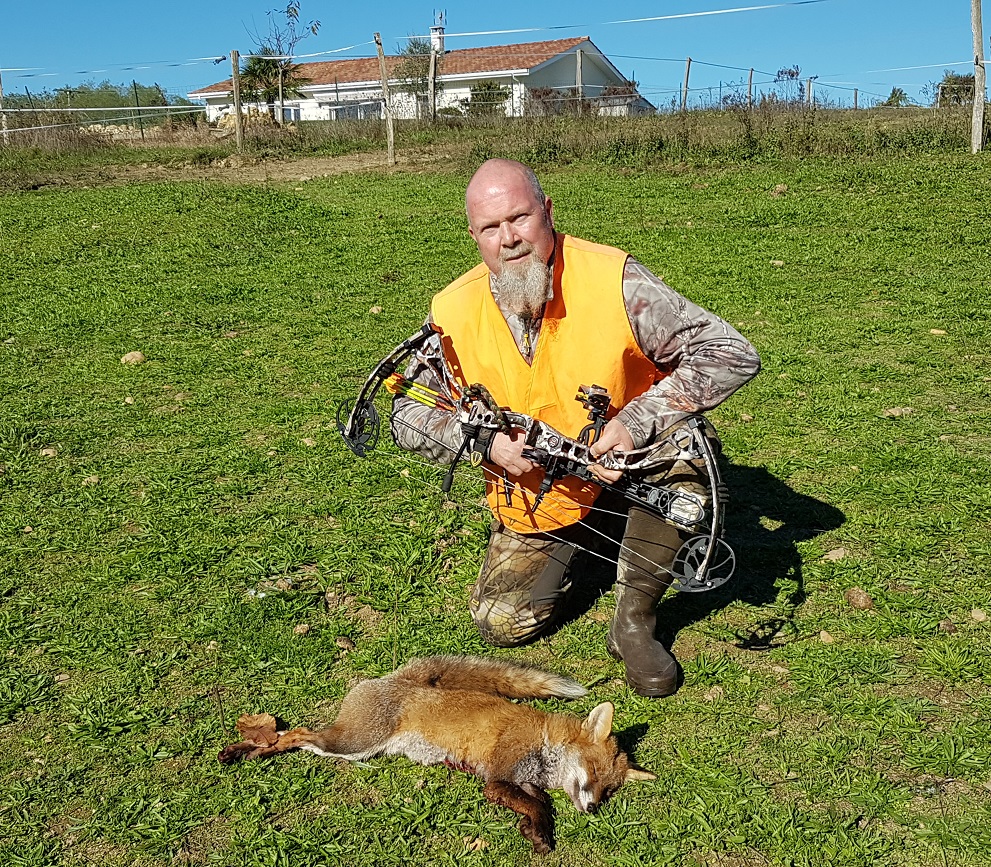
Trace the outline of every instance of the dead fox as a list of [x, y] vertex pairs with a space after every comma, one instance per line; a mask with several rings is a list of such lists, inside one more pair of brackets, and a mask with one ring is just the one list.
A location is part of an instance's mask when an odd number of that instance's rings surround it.
[[568, 678], [496, 660], [471, 657], [439, 656], [412, 660], [387, 677], [361, 682], [346, 695], [334, 725], [318, 732], [302, 728], [277, 733], [275, 718], [266, 714], [240, 717], [237, 726], [245, 740], [225, 748], [218, 756], [221, 763], [269, 756], [296, 748], [325, 756], [358, 761], [381, 755], [403, 755], [423, 765], [440, 764], [473, 773], [485, 781], [484, 797], [521, 815], [520, 830], [540, 854], [553, 849], [553, 815], [547, 789], [562, 788], [579, 811], [592, 813], [627, 780], [653, 780], [656, 776], [632, 764], [611, 733], [614, 708], [608, 701], [595, 707], [586, 718], [549, 713], [505, 699], [536, 698], [578, 698], [587, 693], [581, 685]]

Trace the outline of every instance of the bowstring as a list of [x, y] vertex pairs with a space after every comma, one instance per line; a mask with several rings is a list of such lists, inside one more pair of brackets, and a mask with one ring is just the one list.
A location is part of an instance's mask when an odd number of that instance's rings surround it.
[[[654, 561], [609, 534], [594, 527], [583, 518], [575, 522], [594, 534], [613, 544], [618, 544], [620, 551], [625, 550], [656, 569], [661, 573], [675, 577], [673, 570]], [[390, 423], [395, 422], [419, 434], [435, 444], [453, 453], [458, 450], [448, 444], [406, 421], [390, 414]], [[426, 460], [407, 453], [394, 453], [377, 446], [372, 451], [388, 456], [393, 459], [406, 459], [436, 470], [436, 465]], [[607, 556], [575, 542], [559, 540], [619, 567], [622, 561]], [[554, 522], [559, 530], [572, 525], [564, 524], [541, 506], [531, 510]], [[588, 505], [588, 510], [628, 518], [628, 513], [621, 512]], [[565, 502], [581, 506], [583, 505], [565, 494], [556, 493], [557, 502]], [[503, 481], [502, 476], [485, 466], [481, 466], [483, 473], [488, 473], [498, 481]], [[649, 575], [649, 571], [637, 563], [626, 561], [626, 565]], [[514, 531], [515, 535], [532, 548], [538, 547], [533, 543], [525, 541], [527, 534]], [[439, 491], [443, 492], [441, 487], [425, 480], [419, 480], [424, 484]], [[451, 501], [457, 508], [467, 508], [466, 504]], [[484, 509], [481, 505], [472, 507], [480, 510]]]

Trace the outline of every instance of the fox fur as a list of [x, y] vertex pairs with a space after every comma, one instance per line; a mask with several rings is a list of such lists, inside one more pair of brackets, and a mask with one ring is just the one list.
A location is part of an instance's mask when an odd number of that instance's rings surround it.
[[298, 748], [323, 756], [359, 761], [381, 755], [403, 755], [423, 765], [442, 764], [475, 774], [485, 782], [484, 795], [490, 801], [521, 814], [520, 830], [541, 854], [553, 848], [553, 815], [547, 789], [562, 789], [580, 812], [593, 812], [626, 781], [655, 779], [654, 775], [633, 765], [611, 733], [614, 707], [608, 701], [593, 708], [587, 718], [545, 712], [507, 699], [544, 698], [580, 698], [587, 690], [569, 678], [506, 662], [476, 657], [440, 656], [413, 660], [384, 678], [361, 682], [346, 695], [333, 726], [317, 731], [301, 728], [277, 733], [274, 717], [242, 717], [237, 724], [245, 740], [225, 748], [218, 757], [222, 763], [268, 756]]

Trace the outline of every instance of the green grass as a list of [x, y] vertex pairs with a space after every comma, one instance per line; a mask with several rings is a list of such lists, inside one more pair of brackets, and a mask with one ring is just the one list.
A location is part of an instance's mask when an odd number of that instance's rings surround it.
[[[463, 225], [463, 177], [453, 174], [353, 175], [284, 188], [167, 184], [6, 194], [0, 210], [0, 666], [0, 863], [14, 865], [329, 864], [537, 863], [510, 816], [485, 804], [472, 777], [392, 759], [347, 766], [303, 754], [225, 769], [215, 761], [241, 712], [270, 711], [295, 724], [323, 724], [355, 679], [383, 674], [414, 654], [493, 653], [568, 673], [594, 687], [576, 713], [607, 699], [617, 703], [616, 725], [658, 783], [630, 785], [597, 816], [582, 816], [557, 796], [559, 846], [546, 864], [976, 865], [985, 863], [991, 824], [991, 627], [970, 612], [991, 607], [988, 465], [991, 358], [987, 350], [987, 161], [951, 156], [644, 171], [570, 167], [544, 173], [560, 229], [628, 249], [686, 294], [735, 323], [761, 351], [764, 374], [712, 415], [724, 439], [733, 498], [729, 532], [740, 562], [738, 579], [713, 595], [668, 597], [660, 610], [686, 675], [677, 695], [658, 702], [631, 695], [603, 645], [612, 594], [548, 639], [520, 651], [489, 651], [472, 629], [465, 602], [486, 540], [477, 479], [467, 470], [455, 488], [460, 508], [446, 508], [436, 490], [441, 472], [389, 452], [361, 462], [338, 438], [332, 416], [382, 354], [420, 325], [431, 294], [476, 261]], [[875, 608], [857, 611], [843, 600], [851, 586], [869, 592]], [[118, 359], [137, 349], [147, 363], [125, 367]]]

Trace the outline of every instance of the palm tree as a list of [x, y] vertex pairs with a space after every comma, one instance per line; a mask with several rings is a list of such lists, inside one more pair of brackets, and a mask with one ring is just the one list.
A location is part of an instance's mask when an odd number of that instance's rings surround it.
[[248, 99], [257, 102], [264, 102], [267, 106], [270, 117], [275, 120], [275, 105], [282, 102], [284, 97], [298, 98], [302, 95], [299, 88], [308, 83], [310, 79], [300, 74], [300, 66], [276, 51], [272, 46], [262, 45], [255, 54], [248, 57], [240, 69], [241, 85]]

